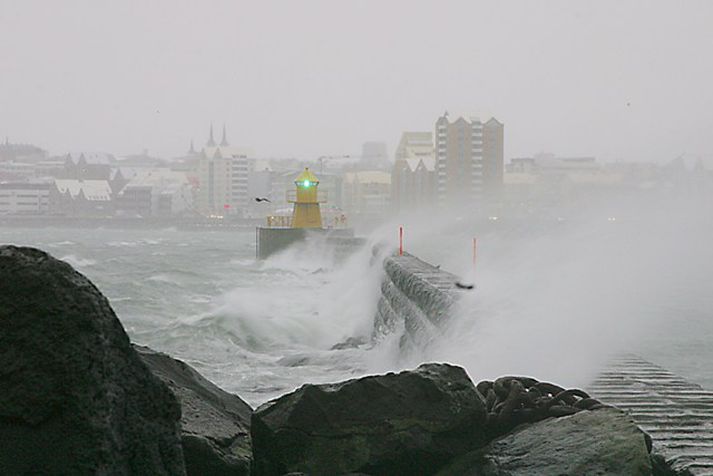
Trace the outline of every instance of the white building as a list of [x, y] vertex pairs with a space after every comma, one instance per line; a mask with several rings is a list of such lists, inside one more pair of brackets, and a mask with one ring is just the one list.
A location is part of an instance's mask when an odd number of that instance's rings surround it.
[[394, 211], [400, 211], [415, 210], [435, 203], [436, 179], [433, 134], [429, 132], [404, 132], [396, 150], [395, 161], [392, 169], [391, 184], [391, 198]]
[[192, 186], [185, 172], [172, 170], [164, 168], [148, 168], [146, 169], [134, 170], [134, 175], [127, 177], [128, 181], [118, 193], [116, 197], [117, 214], [146, 217], [151, 216], [173, 216], [193, 212], [193, 195]]
[[17, 162], [11, 161], [6, 162], [0, 162], [0, 181], [28, 181], [35, 177], [35, 164]]
[[50, 183], [30, 183], [20, 182], [18, 183], [6, 182], [0, 184], [0, 214], [5, 215], [38, 215], [47, 214], [49, 210], [49, 205]]
[[248, 188], [248, 175], [249, 169], [248, 158], [250, 151], [246, 149], [230, 146], [227, 141], [225, 129], [223, 127], [223, 137], [220, 144], [216, 146], [213, 136], [213, 131], [211, 126], [209, 139], [199, 156], [197, 175], [199, 183], [199, 187], [196, 199], [196, 207], [200, 213], [207, 215], [237, 215], [242, 216], [249, 205]]

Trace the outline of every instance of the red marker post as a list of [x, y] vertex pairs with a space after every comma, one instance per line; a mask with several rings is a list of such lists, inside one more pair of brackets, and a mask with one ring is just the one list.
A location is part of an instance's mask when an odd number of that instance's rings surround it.
[[477, 240], [475, 236], [473, 239], [473, 252], [472, 250], [473, 258], [472, 256], [473, 262], [473, 269], [474, 271], [476, 267], [477, 251]]
[[403, 256], [403, 226], [400, 226], [399, 229], [399, 256]]

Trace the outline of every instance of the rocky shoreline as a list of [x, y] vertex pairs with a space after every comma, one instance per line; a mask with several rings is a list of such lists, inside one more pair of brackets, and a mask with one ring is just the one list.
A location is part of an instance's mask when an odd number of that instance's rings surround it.
[[580, 390], [568, 390], [527, 377], [507, 377], [475, 385], [461, 367], [438, 363], [423, 364], [416, 369], [320, 385], [307, 384], [254, 410], [237, 396], [221, 390], [185, 363], [131, 342], [105, 297], [90, 281], [67, 264], [37, 249], [0, 245], [0, 474], [128, 474], [205, 475], [359, 474], [520, 475], [545, 474], [674, 474], [652, 463], [650, 438], [622, 411], [599, 403]]

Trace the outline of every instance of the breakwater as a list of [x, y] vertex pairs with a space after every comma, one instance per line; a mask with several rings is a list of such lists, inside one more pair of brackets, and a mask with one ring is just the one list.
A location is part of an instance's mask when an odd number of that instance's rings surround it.
[[[654, 451], [661, 464], [677, 472], [673, 474], [713, 475], [713, 393], [635, 355], [620, 356], [604, 369], [588, 389], [592, 397], [625, 410], [639, 426], [652, 436]], [[465, 290], [458, 286], [459, 278], [410, 254], [390, 256], [385, 259], [381, 294], [375, 318], [374, 332], [375, 336], [402, 331], [402, 346], [416, 345], [422, 346], [439, 333], [439, 328], [444, 324], [463, 292], [477, 292], [477, 289]]]
[[456, 286], [460, 279], [455, 275], [445, 271], [410, 254], [405, 253], [401, 256], [397, 255], [386, 257], [384, 261], [384, 275], [381, 287], [381, 293], [375, 317], [374, 338], [403, 329], [402, 345], [410, 344], [423, 345], [437, 333], [439, 327], [449, 315], [462, 290]]

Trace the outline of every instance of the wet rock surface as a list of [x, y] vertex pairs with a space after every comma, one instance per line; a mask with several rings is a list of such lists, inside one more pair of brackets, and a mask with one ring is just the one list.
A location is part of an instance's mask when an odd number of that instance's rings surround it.
[[146, 347], [135, 345], [134, 347], [153, 373], [168, 385], [180, 402], [182, 411], [181, 430], [187, 475], [249, 475], [252, 459], [252, 451], [249, 430], [252, 408], [237, 396], [224, 391], [207, 380], [188, 364]]
[[356, 473], [373, 474], [431, 474], [454, 457], [484, 444], [485, 406], [474, 386], [462, 368], [446, 364], [423, 364], [415, 370], [361, 378], [335, 384], [305, 385], [294, 392], [267, 403], [257, 409], [253, 416], [251, 428], [254, 454], [254, 475], [273, 475], [304, 472], [312, 475]]
[[612, 407], [602, 407], [591, 411], [583, 411], [573, 415], [560, 418], [552, 418], [522, 427], [492, 442], [486, 447], [458, 458], [440, 472], [438, 476], [528, 476], [537, 474], [548, 475], [602, 475], [641, 476], [653, 474], [645, 435], [625, 413]]
[[536, 422], [551, 417], [561, 417], [575, 414], [583, 410], [595, 409], [603, 406], [598, 400], [591, 398], [589, 394], [579, 389], [565, 389], [555, 384], [547, 382], [542, 382], [530, 377], [506, 376], [492, 381], [482, 381], [477, 384], [476, 388], [486, 403], [488, 436], [492, 438], [505, 434], [521, 424]]
[[180, 409], [178, 402], [167, 386], [151, 373], [130, 345], [129, 339], [106, 299], [90, 281], [70, 266], [37, 249], [0, 245], [0, 393], [0, 474], [185, 474], [179, 429]]

